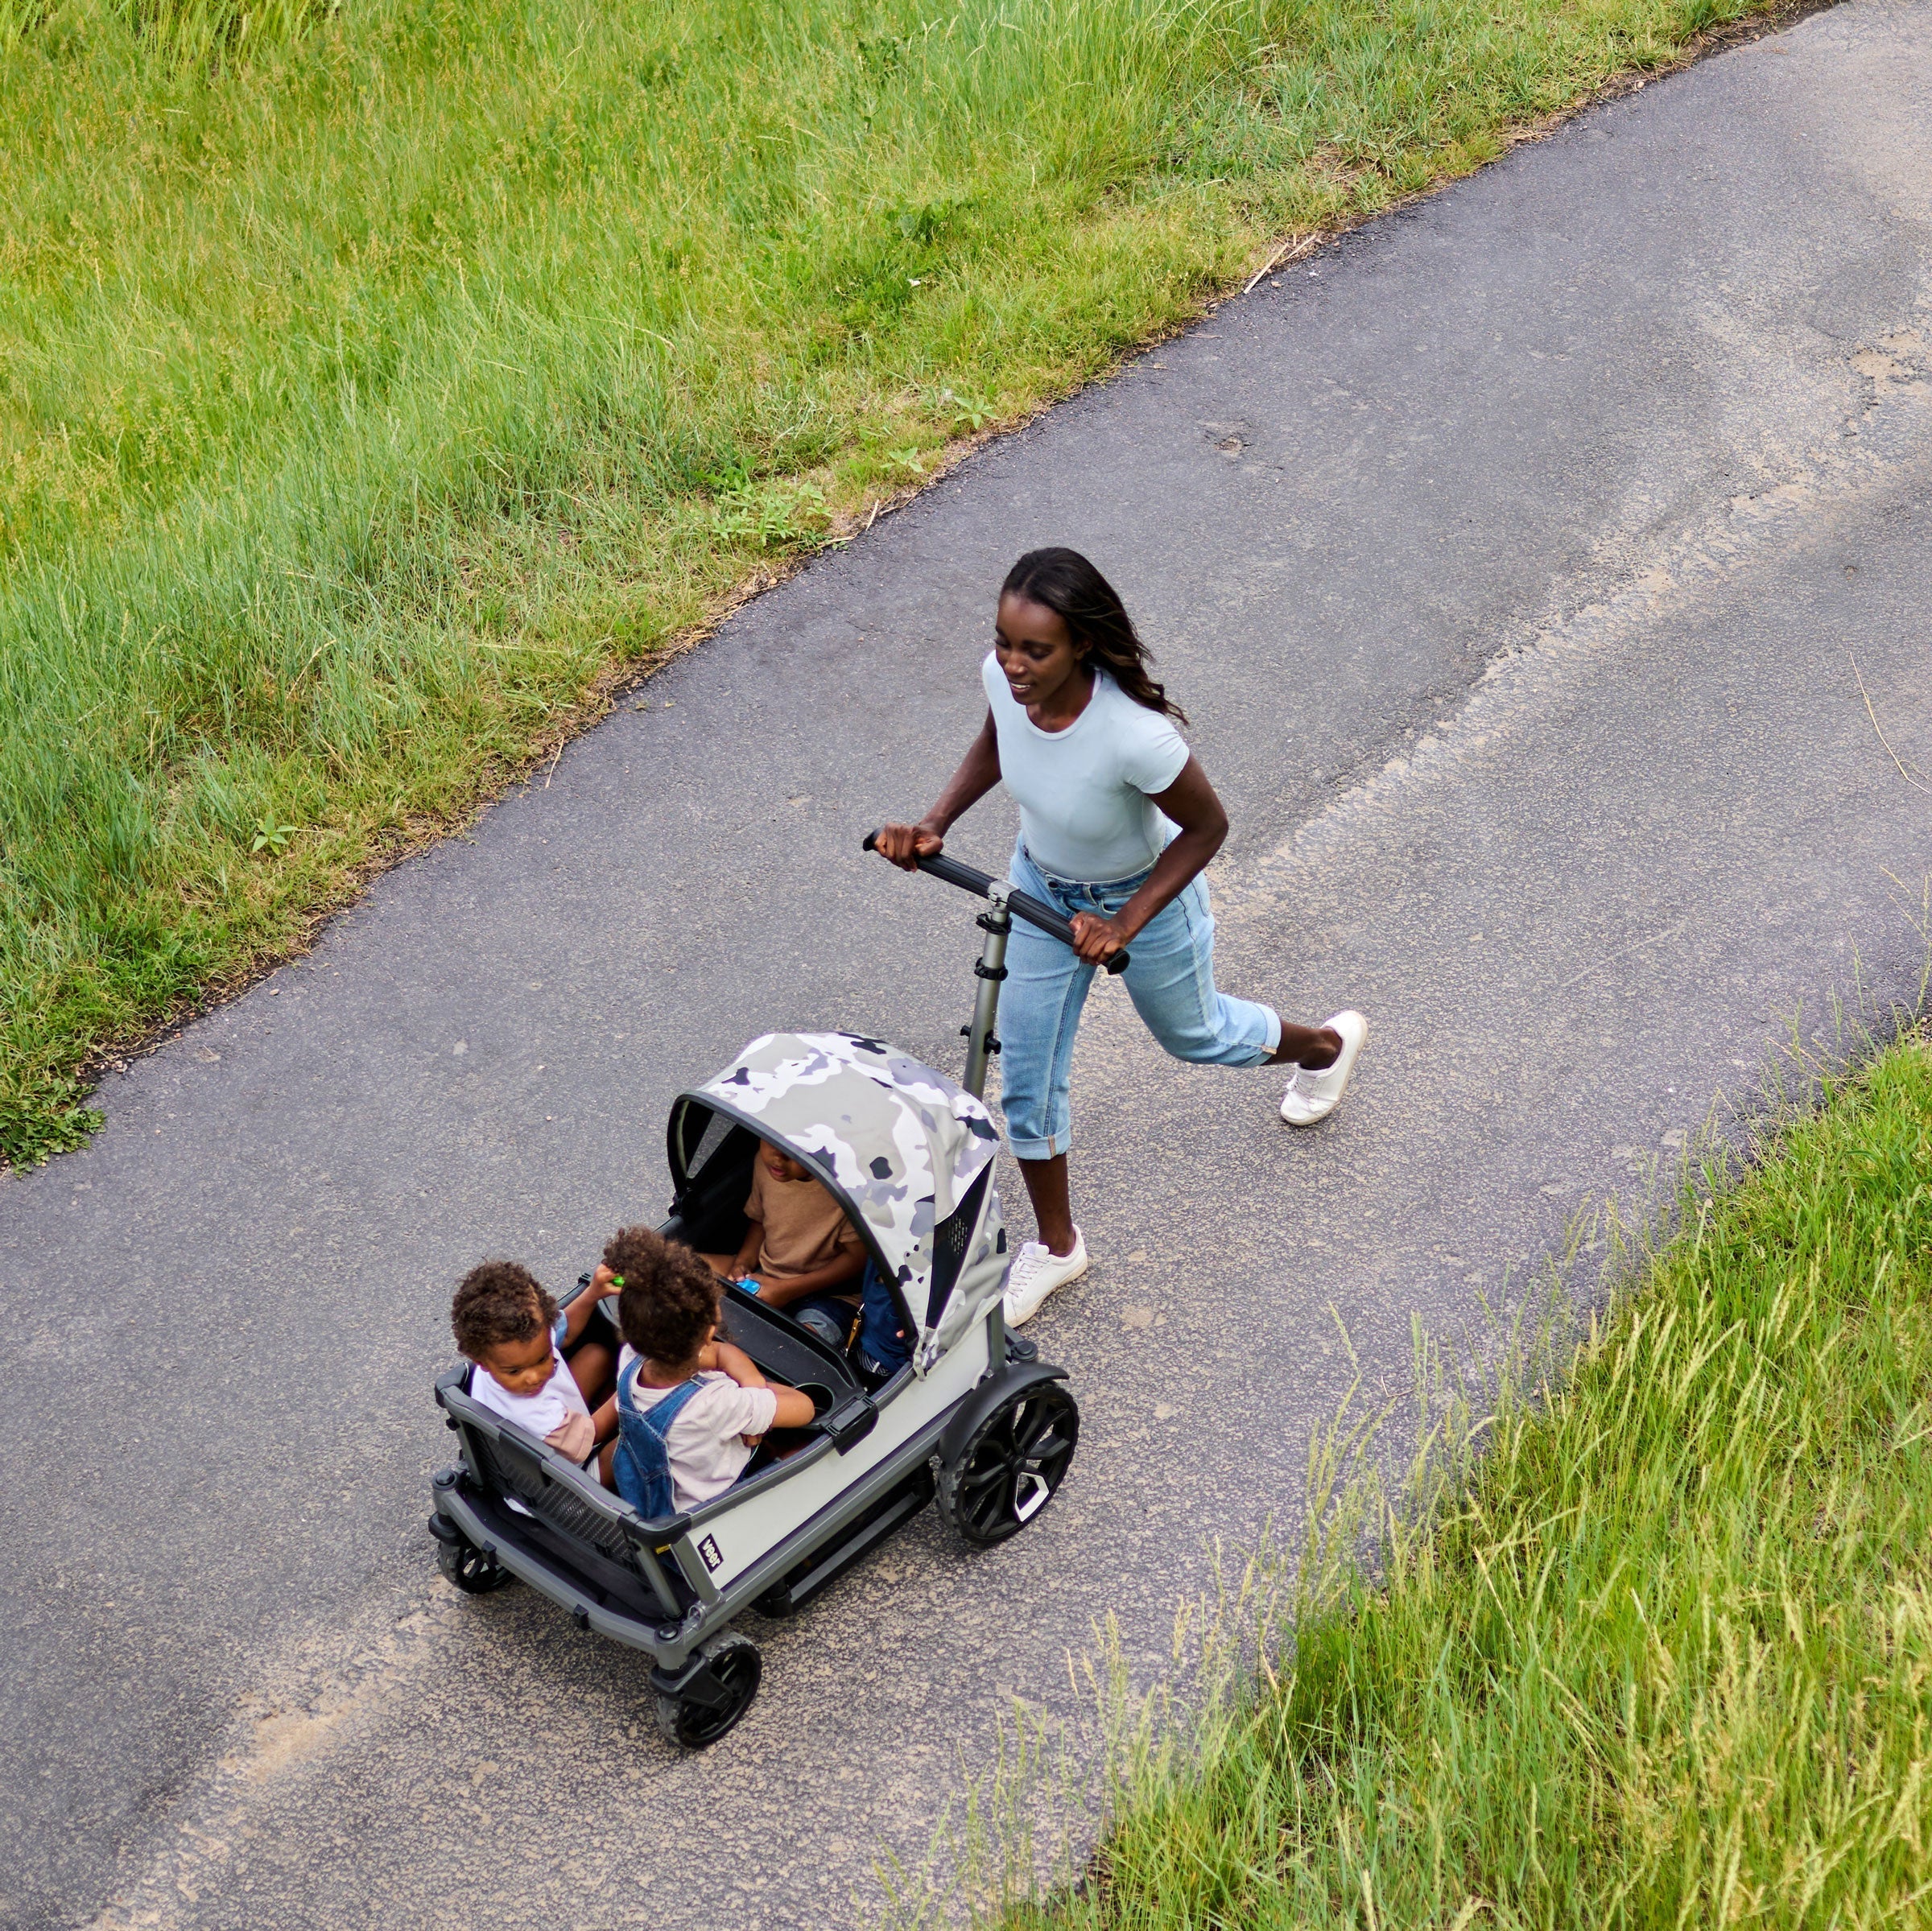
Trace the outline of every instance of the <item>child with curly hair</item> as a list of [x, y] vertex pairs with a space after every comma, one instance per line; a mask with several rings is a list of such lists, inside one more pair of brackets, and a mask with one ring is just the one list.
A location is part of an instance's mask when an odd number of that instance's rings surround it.
[[618, 1294], [619, 1326], [627, 1347], [616, 1394], [618, 1433], [601, 1458], [604, 1480], [646, 1517], [695, 1508], [724, 1492], [742, 1475], [758, 1442], [770, 1429], [807, 1426], [816, 1412], [810, 1396], [767, 1381], [741, 1349], [715, 1338], [722, 1286], [698, 1254], [641, 1226], [621, 1229], [604, 1250], [603, 1265]]
[[595, 1444], [596, 1432], [585, 1397], [564, 1351], [579, 1341], [599, 1298], [594, 1294], [580, 1294], [566, 1312], [526, 1269], [513, 1261], [483, 1262], [464, 1277], [452, 1302], [451, 1322], [457, 1348], [475, 1367], [469, 1391], [477, 1404], [524, 1429], [578, 1463], [586, 1460]]

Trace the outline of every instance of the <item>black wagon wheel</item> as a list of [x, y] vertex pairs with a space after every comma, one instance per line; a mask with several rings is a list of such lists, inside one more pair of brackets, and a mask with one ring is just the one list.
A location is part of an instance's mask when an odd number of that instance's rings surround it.
[[467, 1595], [481, 1595], [501, 1588], [515, 1579], [513, 1574], [497, 1562], [493, 1555], [473, 1544], [440, 1518], [431, 1525], [436, 1540], [439, 1567], [448, 1581]]
[[1043, 1382], [1022, 1389], [994, 1410], [972, 1434], [956, 1459], [941, 1471], [939, 1493], [943, 1512], [966, 1541], [984, 1547], [996, 1545], [1018, 1533], [1042, 1510], [1059, 1486], [1075, 1451], [1079, 1430], [1078, 1408], [1071, 1393], [1057, 1382]]
[[667, 1740], [686, 1748], [702, 1748], [719, 1740], [738, 1722], [755, 1698], [762, 1679], [762, 1656], [755, 1643], [737, 1632], [729, 1631], [702, 1645], [703, 1667], [685, 1688], [677, 1694], [657, 1693], [657, 1724]]

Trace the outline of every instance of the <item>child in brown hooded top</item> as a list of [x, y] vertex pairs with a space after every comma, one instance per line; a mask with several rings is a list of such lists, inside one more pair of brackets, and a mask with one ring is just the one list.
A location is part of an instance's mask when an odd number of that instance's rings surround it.
[[720, 1274], [750, 1286], [767, 1305], [784, 1310], [836, 1348], [848, 1342], [859, 1314], [858, 1289], [867, 1259], [862, 1238], [842, 1207], [802, 1163], [768, 1141], [760, 1145], [744, 1210], [749, 1223], [736, 1256], [708, 1254], [702, 1257]]

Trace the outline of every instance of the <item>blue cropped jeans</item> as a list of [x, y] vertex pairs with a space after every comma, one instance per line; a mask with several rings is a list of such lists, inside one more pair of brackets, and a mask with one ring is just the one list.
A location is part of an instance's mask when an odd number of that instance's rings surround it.
[[[1096, 968], [1082, 963], [1068, 947], [1016, 917], [1005, 959], [1009, 972], [999, 1011], [1002, 1104], [1011, 1150], [1022, 1160], [1044, 1160], [1067, 1152], [1071, 1145], [1070, 1068], [1080, 1019]], [[1129, 943], [1130, 963], [1122, 977], [1138, 1015], [1169, 1054], [1186, 1062], [1250, 1067], [1265, 1062], [1280, 1044], [1282, 1021], [1270, 1009], [1218, 992], [1212, 976], [1213, 923], [1205, 881], [1199, 876]], [[1013, 884], [1071, 916], [1081, 912], [1111, 918], [1124, 907], [1149, 874], [1104, 883], [1059, 881], [1038, 869], [1022, 844], [1016, 848], [1009, 876]]]

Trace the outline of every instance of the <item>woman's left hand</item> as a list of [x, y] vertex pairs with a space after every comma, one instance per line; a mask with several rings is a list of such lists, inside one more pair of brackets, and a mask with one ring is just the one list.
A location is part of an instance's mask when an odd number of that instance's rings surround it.
[[1114, 920], [1086, 913], [1075, 914], [1071, 920], [1075, 935], [1076, 955], [1085, 963], [1099, 966], [1129, 944], [1129, 937]]

